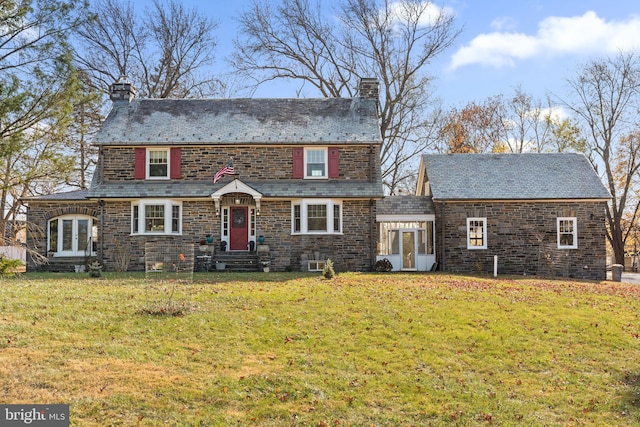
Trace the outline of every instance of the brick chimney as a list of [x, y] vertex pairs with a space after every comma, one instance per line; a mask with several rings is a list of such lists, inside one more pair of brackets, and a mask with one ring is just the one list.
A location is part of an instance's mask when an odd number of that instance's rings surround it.
[[361, 78], [359, 89], [359, 97], [366, 99], [373, 99], [377, 101], [379, 100], [379, 81], [375, 78]]
[[135, 97], [136, 90], [134, 86], [129, 82], [125, 76], [121, 76], [118, 81], [112, 84], [110, 88], [110, 99], [115, 102], [116, 101], [124, 101], [131, 102]]

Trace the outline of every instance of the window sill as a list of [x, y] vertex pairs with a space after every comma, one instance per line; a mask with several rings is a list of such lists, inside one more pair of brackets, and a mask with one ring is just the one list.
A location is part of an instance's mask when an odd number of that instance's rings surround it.
[[316, 235], [320, 236], [325, 235], [344, 235], [344, 233], [340, 232], [319, 232], [315, 231], [317, 232], [293, 232], [290, 234], [294, 236], [305, 235]]

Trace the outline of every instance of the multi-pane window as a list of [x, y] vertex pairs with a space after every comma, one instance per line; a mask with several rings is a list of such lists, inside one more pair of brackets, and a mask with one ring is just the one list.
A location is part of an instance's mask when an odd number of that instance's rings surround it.
[[181, 232], [180, 227], [180, 206], [176, 205], [172, 205], [172, 227], [171, 229], [172, 233], [179, 233]]
[[307, 231], [327, 231], [327, 205], [307, 205]]
[[577, 221], [575, 217], [562, 217], [557, 219], [557, 231], [558, 249], [573, 249], [577, 248]]
[[169, 177], [168, 164], [168, 157], [169, 150], [165, 149], [158, 150], [152, 149], [148, 149], [148, 178], [165, 178]]
[[164, 216], [165, 216], [164, 205], [144, 205], [145, 215], [145, 232], [154, 232], [163, 233], [165, 229], [165, 225]]
[[487, 249], [486, 222], [486, 218], [467, 218], [467, 249]]
[[424, 255], [434, 255], [433, 228], [433, 221], [386, 221], [378, 223], [379, 242], [378, 243], [378, 255], [395, 255], [400, 254], [400, 238], [401, 232], [413, 231], [417, 236], [417, 254]]
[[302, 231], [301, 224], [302, 219], [301, 214], [301, 205], [294, 205], [293, 208], [293, 231], [294, 233], [298, 233]]
[[305, 149], [305, 178], [327, 178], [327, 151], [326, 147], [321, 149]]
[[93, 247], [88, 246], [91, 243], [95, 244], [97, 241], [97, 227], [94, 223], [94, 218], [82, 215], [68, 215], [57, 217], [50, 220], [48, 226], [48, 252], [52, 253], [57, 256], [69, 256], [86, 255], [87, 249], [93, 251]]
[[294, 202], [292, 206], [292, 232], [296, 234], [312, 233], [341, 233], [342, 214], [340, 201], [330, 200], [301, 200], [303, 201]]
[[157, 234], [178, 234], [182, 233], [181, 226], [182, 219], [181, 204], [178, 202], [163, 200], [148, 200], [132, 203], [131, 230], [132, 234], [142, 234], [146, 233]]
[[136, 235], [139, 231], [139, 206], [137, 205], [133, 205], [132, 208], [132, 233]]

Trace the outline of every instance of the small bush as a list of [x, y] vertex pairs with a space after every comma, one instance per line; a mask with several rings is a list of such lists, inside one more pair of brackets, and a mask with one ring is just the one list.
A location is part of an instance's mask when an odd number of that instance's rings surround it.
[[0, 257], [0, 275], [14, 274], [16, 269], [23, 265], [21, 261], [22, 260], [3, 258], [5, 257]]
[[101, 273], [103, 268], [102, 263], [101, 265], [99, 261], [95, 260], [87, 265], [87, 268], [91, 277], [101, 277]]
[[386, 258], [377, 261], [374, 266], [375, 271], [380, 272], [389, 272], [393, 270], [393, 266], [391, 262]]
[[327, 279], [333, 279], [336, 275], [336, 274], [333, 267], [333, 263], [331, 259], [327, 259], [325, 263], [325, 265], [323, 269], [323, 276]]

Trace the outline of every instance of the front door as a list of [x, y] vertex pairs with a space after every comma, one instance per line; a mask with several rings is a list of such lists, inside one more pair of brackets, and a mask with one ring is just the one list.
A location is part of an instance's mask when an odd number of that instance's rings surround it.
[[416, 270], [415, 237], [415, 231], [402, 231], [402, 270]]
[[230, 207], [230, 250], [248, 250], [248, 207]]

